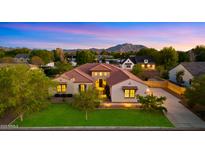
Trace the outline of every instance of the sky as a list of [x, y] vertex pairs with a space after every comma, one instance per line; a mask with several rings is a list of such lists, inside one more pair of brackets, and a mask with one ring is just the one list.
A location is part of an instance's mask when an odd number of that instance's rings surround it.
[[42, 22], [12, 22], [8, 23], [0, 22], [0, 46], [9, 47], [24, 47], [33, 48], [54, 49], [59, 47], [64, 49], [95, 48], [107, 48], [119, 44], [128, 43], [144, 45], [151, 48], [155, 48], [159, 50], [166, 46], [171, 46], [178, 50], [185, 51], [189, 50], [197, 45], [201, 45], [205, 44], [205, 23], [179, 23], [170, 22], [172, 23], [154, 22], [155, 23], [148, 22], [142, 23], [144, 22], [52, 22], [54, 23]]

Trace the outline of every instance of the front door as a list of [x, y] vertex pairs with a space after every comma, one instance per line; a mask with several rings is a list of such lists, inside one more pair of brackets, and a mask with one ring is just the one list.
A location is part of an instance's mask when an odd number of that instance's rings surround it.
[[103, 80], [101, 79], [99, 79], [99, 87], [103, 87]]

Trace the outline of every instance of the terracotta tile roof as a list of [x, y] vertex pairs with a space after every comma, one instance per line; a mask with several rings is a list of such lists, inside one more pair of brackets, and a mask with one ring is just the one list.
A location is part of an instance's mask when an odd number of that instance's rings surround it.
[[107, 79], [109, 86], [112, 86], [123, 81], [130, 79], [134, 80], [143, 84], [145, 84], [142, 80], [134, 75], [128, 71], [127, 70], [119, 69], [120, 70], [112, 74], [108, 80]]
[[63, 76], [70, 80], [71, 79], [73, 79], [75, 83], [92, 83], [93, 81], [92, 77], [87, 74], [76, 68], [77, 69], [74, 69], [63, 74], [62, 76]]
[[76, 68], [61, 75], [62, 78], [70, 80], [70, 79], [74, 79], [74, 82], [79, 83], [93, 83], [94, 81], [94, 80], [91, 75], [91, 72], [94, 70], [106, 69], [106, 71], [109, 70], [111, 75], [110, 76], [107, 80], [109, 85], [112, 86], [120, 82], [124, 81], [128, 79], [132, 79], [136, 81], [144, 84], [144, 82], [140, 79], [131, 73], [125, 70], [121, 69], [116, 66], [109, 64], [90, 63], [89, 63], [82, 65]]
[[109, 67], [103, 64], [100, 64], [90, 69], [90, 71], [109, 71], [109, 72], [113, 70]]

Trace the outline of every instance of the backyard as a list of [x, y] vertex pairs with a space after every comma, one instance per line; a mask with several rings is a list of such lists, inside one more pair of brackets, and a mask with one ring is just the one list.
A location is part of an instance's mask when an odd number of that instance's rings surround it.
[[92, 112], [89, 112], [87, 122], [85, 119], [85, 113], [81, 111], [72, 108], [70, 105], [66, 104], [51, 104], [48, 108], [41, 111], [25, 115], [24, 120], [21, 122], [18, 118], [15, 122], [11, 123], [20, 127], [48, 127], [71, 126], [132, 126], [147, 127], [145, 126], [154, 127], [174, 127], [164, 115], [162, 112], [154, 111], [148, 111], [133, 109], [98, 109]]

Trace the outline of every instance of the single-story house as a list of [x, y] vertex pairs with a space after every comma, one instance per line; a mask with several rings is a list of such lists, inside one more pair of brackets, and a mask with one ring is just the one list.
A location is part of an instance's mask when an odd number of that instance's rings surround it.
[[148, 86], [140, 79], [128, 71], [120, 68], [116, 66], [110, 64], [94, 63], [87, 63], [67, 72], [66, 72], [55, 79], [53, 79], [59, 83], [56, 89], [56, 94], [69, 94], [73, 95], [86, 90], [89, 88], [87, 87], [92, 87], [96, 88], [99, 92], [100, 97], [107, 98], [109, 92], [111, 102], [137, 102], [136, 95], [146, 95], [148, 90]]
[[188, 86], [190, 86], [193, 79], [193, 78], [204, 74], [205, 76], [205, 62], [183, 62], [179, 64], [173, 68], [169, 71], [169, 80], [173, 82], [177, 83], [176, 78], [176, 74], [180, 71], [184, 71], [183, 80], [183, 85]]
[[15, 62], [18, 63], [28, 63], [29, 59], [29, 54], [17, 54], [14, 59], [15, 59]]
[[155, 63], [152, 57], [148, 56], [130, 56], [130, 57], [124, 60], [121, 65], [122, 68], [125, 69], [131, 70], [135, 64], [140, 64], [143, 69], [150, 70], [155, 70]]

